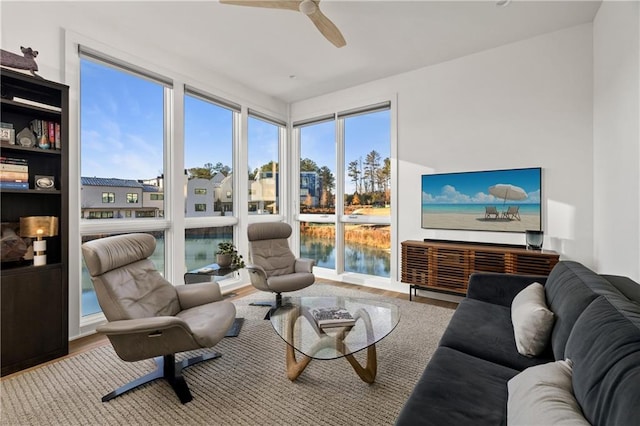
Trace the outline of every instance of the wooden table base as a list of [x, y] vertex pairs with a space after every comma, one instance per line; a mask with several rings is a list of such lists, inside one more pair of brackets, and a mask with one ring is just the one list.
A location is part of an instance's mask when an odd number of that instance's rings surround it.
[[[349, 331], [349, 328], [343, 328], [334, 335], [329, 335], [315, 325], [315, 328], [318, 335], [318, 340], [309, 351], [312, 355], [324, 348], [331, 347], [342, 353], [358, 375], [365, 383], [374, 383], [377, 371], [377, 357], [375, 343], [367, 347], [367, 354], [366, 365], [363, 367], [345, 344], [344, 340]], [[295, 350], [293, 346], [287, 344], [286, 353], [286, 366], [288, 378], [292, 381], [296, 380], [308, 365], [313, 358], [303, 354], [298, 362], [296, 358]], [[288, 329], [289, 336], [293, 335], [294, 327], [296, 322], [294, 318], [300, 317], [300, 311], [294, 309], [292, 316], [289, 320]], [[367, 327], [367, 333], [369, 333], [371, 328], [371, 321], [368, 315], [365, 311], [359, 311], [354, 315], [357, 319], [362, 317]], [[314, 320], [309, 318], [309, 315], [303, 312], [303, 316], [313, 325], [315, 324]]]

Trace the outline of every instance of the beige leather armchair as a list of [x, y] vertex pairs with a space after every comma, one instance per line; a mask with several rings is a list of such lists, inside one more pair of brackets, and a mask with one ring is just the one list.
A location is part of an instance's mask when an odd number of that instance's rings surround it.
[[[246, 267], [249, 273], [251, 284], [259, 290], [276, 293], [275, 302], [263, 303], [256, 303], [252, 305], [269, 306], [273, 308], [281, 305], [282, 301], [281, 293], [299, 290], [312, 285], [315, 281], [315, 277], [312, 272], [314, 261], [310, 259], [296, 259], [289, 247], [287, 240], [292, 232], [290, 225], [281, 222], [271, 223], [256, 223], [248, 225], [249, 257], [249, 263]], [[271, 311], [266, 314], [268, 318]]]
[[203, 348], [210, 348], [220, 341], [234, 322], [235, 306], [227, 301], [223, 301], [218, 283], [208, 283], [174, 286], [162, 277], [149, 257], [155, 251], [156, 241], [152, 235], [140, 233], [113, 236], [89, 241], [82, 245], [83, 256], [95, 288], [98, 301], [108, 322], [98, 327], [96, 331], [107, 335], [120, 359], [131, 362], [156, 357], [156, 370], [104, 396], [101, 401], [106, 402], [141, 385], [163, 377], [170, 383], [182, 403], [192, 401], [192, 395], [181, 373], [182, 369], [199, 362], [219, 357], [218, 353], [212, 352], [176, 363], [174, 353]]

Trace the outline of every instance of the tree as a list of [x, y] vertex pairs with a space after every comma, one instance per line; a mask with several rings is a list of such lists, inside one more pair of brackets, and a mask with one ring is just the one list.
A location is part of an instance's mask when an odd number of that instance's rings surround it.
[[347, 174], [351, 179], [354, 184], [357, 193], [361, 190], [359, 183], [360, 183], [360, 177], [362, 173], [360, 165], [358, 160], [355, 160], [348, 163], [347, 170]]
[[322, 166], [318, 171], [320, 182], [320, 186], [322, 189], [322, 196], [324, 199], [323, 206], [325, 206], [329, 200], [331, 200], [333, 195], [333, 191], [335, 187], [335, 177], [330, 169], [326, 166]]
[[211, 163], [207, 163], [202, 167], [197, 167], [188, 169], [189, 179], [200, 178], [207, 179], [211, 179], [214, 174], [214, 167]]
[[366, 155], [364, 165], [365, 192], [374, 192], [379, 187], [378, 182], [378, 172], [380, 165], [380, 155], [377, 151], [373, 150], [368, 154]]
[[323, 190], [320, 202], [321, 207], [325, 207], [327, 205], [329, 197], [329, 194], [327, 190]]
[[278, 172], [278, 163], [272, 160], [262, 166], [260, 169], [261, 172]]
[[211, 169], [217, 173], [221, 173], [225, 176], [228, 176], [231, 171], [231, 169], [229, 166], [225, 165], [224, 165], [220, 162], [219, 162]]
[[318, 171], [318, 167], [316, 163], [312, 160], [308, 158], [305, 158], [300, 160], [300, 171], [303, 172], [313, 172]]
[[360, 199], [357, 192], [355, 193], [354, 194], [351, 203], [353, 205], [359, 205], [361, 204]]
[[388, 157], [383, 160], [383, 167], [378, 170], [378, 178], [382, 191], [384, 195], [384, 200], [387, 205], [390, 201], [390, 189], [391, 169], [390, 160]]
[[313, 205], [312, 197], [311, 197], [310, 193], [307, 193], [307, 195], [305, 199], [304, 204], [307, 208], [311, 208]]

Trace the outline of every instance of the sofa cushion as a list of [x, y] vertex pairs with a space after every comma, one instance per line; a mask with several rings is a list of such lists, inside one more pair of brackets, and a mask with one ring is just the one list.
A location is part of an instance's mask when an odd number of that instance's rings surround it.
[[548, 306], [555, 315], [555, 321], [551, 336], [551, 342], [554, 355], [556, 360], [565, 358], [565, 345], [577, 318], [592, 301], [600, 295], [622, 294], [605, 279], [579, 263], [571, 261], [561, 261], [552, 270], [545, 285], [546, 298]]
[[582, 425], [589, 426], [572, 392], [572, 377], [571, 362], [567, 360], [562, 360], [528, 368], [508, 381], [507, 424], [511, 426], [516, 425], [555, 425], [559, 424]]
[[437, 349], [399, 415], [396, 424], [409, 426], [426, 425], [472, 425], [476, 426], [487, 425], [494, 426], [504, 424], [506, 417], [507, 395], [507, 381], [516, 375], [518, 371], [475, 357], [453, 349], [441, 346]]
[[627, 277], [623, 276], [609, 275], [600, 275], [604, 278], [612, 284], [612, 285], [629, 299], [640, 303], [640, 285], [636, 282]]
[[516, 346], [519, 353], [526, 356], [537, 356], [541, 354], [547, 345], [554, 320], [554, 314], [548, 309], [546, 304], [544, 287], [539, 283], [532, 283], [516, 295], [513, 300], [511, 308], [511, 315]]
[[600, 297], [587, 307], [577, 320], [566, 345], [566, 354], [573, 362], [573, 379], [574, 393], [588, 421], [595, 425], [637, 425], [640, 418], [640, 304], [630, 301], [623, 296]]
[[553, 360], [552, 356], [548, 350], [538, 358], [529, 358], [518, 353], [516, 346], [511, 318], [511, 310], [507, 307], [472, 299], [466, 298], [461, 301], [441, 339], [440, 345], [450, 347], [477, 357], [518, 370]]

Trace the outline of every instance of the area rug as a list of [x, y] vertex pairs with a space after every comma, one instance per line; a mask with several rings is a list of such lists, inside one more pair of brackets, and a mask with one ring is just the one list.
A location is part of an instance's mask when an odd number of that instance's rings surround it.
[[[375, 383], [367, 384], [359, 378], [345, 359], [325, 361], [313, 360], [295, 383], [287, 380], [285, 368], [285, 343], [274, 332], [269, 321], [263, 320], [267, 308], [249, 306], [250, 301], [267, 300], [273, 296], [260, 292], [235, 301], [238, 317], [246, 318], [238, 337], [224, 339], [213, 348], [224, 355], [220, 358], [199, 364], [185, 370], [184, 375], [194, 397], [190, 403], [182, 405], [169, 385], [162, 381], [156, 381], [106, 403], [101, 403], [101, 396], [155, 368], [152, 360], [128, 363], [120, 360], [109, 344], [2, 381], [0, 425], [297, 425], [392, 425], [434, 351], [441, 336], [453, 313], [452, 309], [385, 297], [358, 290], [318, 283], [293, 295], [336, 295], [380, 299], [399, 305], [401, 314], [400, 323], [394, 331], [377, 345], [378, 372]], [[183, 356], [197, 355], [200, 351], [192, 351]], [[363, 360], [364, 354], [357, 353], [356, 358]]]

